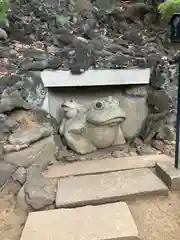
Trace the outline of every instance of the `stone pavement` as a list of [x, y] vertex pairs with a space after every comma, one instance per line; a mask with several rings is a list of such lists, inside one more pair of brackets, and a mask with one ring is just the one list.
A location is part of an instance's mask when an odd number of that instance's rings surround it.
[[71, 209], [61, 209], [46, 211], [30, 213], [25, 226], [22, 236], [20, 240], [41, 240], [39, 239], [48, 240], [112, 240], [116, 239], [123, 240], [138, 240], [138, 231], [134, 221], [128, 207], [126, 203], [121, 202], [119, 203], [109, 204], [97, 206], [88, 206], [79, 208]]
[[139, 240], [136, 225], [127, 205], [124, 201], [132, 200], [142, 196], [161, 195], [168, 195], [168, 188], [154, 173], [149, 167], [154, 167], [157, 162], [172, 163], [172, 158], [162, 155], [152, 156], [135, 157], [116, 159], [109, 159], [96, 161], [78, 162], [66, 164], [61, 164], [49, 167], [42, 173], [46, 179], [51, 178], [58, 179], [56, 195], [56, 208], [60, 209], [30, 213], [25, 226], [22, 236], [20, 240], [37, 240], [41, 239], [46, 240], [55, 240], [59, 239], [74, 240], [112, 240], [116, 239], [129, 240]]

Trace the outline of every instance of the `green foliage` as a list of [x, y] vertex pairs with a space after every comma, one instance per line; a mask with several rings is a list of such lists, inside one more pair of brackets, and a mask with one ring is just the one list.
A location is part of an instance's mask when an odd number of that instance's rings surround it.
[[163, 3], [159, 4], [158, 9], [159, 12], [162, 18], [163, 19], [167, 19], [173, 15], [175, 13], [176, 13], [180, 12], [180, 0], [171, 0], [167, 1]]
[[63, 26], [67, 25], [69, 21], [68, 17], [66, 17], [62, 15], [57, 15], [56, 18], [56, 23], [61, 26]]
[[0, 22], [3, 22], [7, 23], [7, 14], [9, 7], [9, 0], [0, 0]]

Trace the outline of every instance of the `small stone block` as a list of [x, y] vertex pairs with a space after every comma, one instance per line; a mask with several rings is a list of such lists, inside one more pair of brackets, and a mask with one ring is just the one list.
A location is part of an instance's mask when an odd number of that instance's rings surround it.
[[175, 190], [180, 190], [180, 170], [176, 169], [173, 164], [165, 163], [157, 163], [156, 166], [156, 172], [159, 177], [165, 182], [170, 189]]
[[41, 240], [39, 239], [48, 240], [103, 240], [113, 240], [117, 239], [121, 240], [139, 240], [138, 231], [134, 221], [127, 204], [123, 202], [118, 202], [120, 203], [102, 205], [98, 206], [88, 206], [79, 208], [71, 209], [60, 209], [30, 213], [27, 220], [20, 240]]
[[146, 169], [138, 169], [123, 171], [102, 174], [96, 175], [90, 175], [64, 178], [59, 180], [56, 198], [56, 208], [74, 207], [78, 207], [88, 205], [95, 205], [115, 202], [120, 201], [125, 201], [139, 196], [158, 195], [168, 195], [168, 189], [162, 181], [150, 170], [145, 168]]

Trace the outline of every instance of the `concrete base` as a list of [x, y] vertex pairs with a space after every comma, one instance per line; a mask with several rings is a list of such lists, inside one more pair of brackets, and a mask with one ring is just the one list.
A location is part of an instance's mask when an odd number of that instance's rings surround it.
[[175, 168], [173, 164], [167, 163], [157, 163], [156, 166], [156, 172], [159, 177], [165, 182], [170, 189], [175, 190], [180, 190], [180, 170], [178, 170]]
[[89, 206], [80, 208], [72, 209], [60, 209], [47, 211], [37, 212], [30, 213], [27, 220], [24, 230], [22, 234], [21, 240], [81, 240], [116, 240], [114, 239], [123, 240], [139, 240], [138, 231], [132, 216], [128, 207], [126, 203], [121, 202], [114, 204], [109, 204], [98, 206]]

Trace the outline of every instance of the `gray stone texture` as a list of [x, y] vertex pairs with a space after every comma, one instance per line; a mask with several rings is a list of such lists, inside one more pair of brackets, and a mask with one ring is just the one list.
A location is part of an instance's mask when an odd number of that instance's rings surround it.
[[55, 240], [59, 239], [70, 240], [78, 240], [82, 239], [89, 240], [111, 240], [115, 239], [124, 240], [139, 240], [138, 231], [134, 221], [128, 207], [126, 203], [120, 202], [121, 203], [110, 204], [98, 206], [88, 206], [80, 208], [72, 209], [58, 209], [49, 211], [35, 212], [29, 214], [27, 221], [20, 240], [41, 240], [39, 239], [48, 240]]
[[87, 205], [94, 205], [114, 202], [122, 200], [126, 200], [140, 196], [158, 194], [163, 194], [167, 195], [168, 189], [161, 181], [151, 170], [145, 168], [143, 169], [139, 169], [123, 171], [108, 173], [98, 175], [94, 175], [82, 176], [65, 178], [59, 180], [56, 198], [56, 208], [71, 207], [75, 207]]
[[158, 176], [162, 179], [171, 190], [180, 190], [180, 170], [176, 169], [174, 165], [175, 164], [165, 163], [157, 163], [156, 166], [156, 172]]

